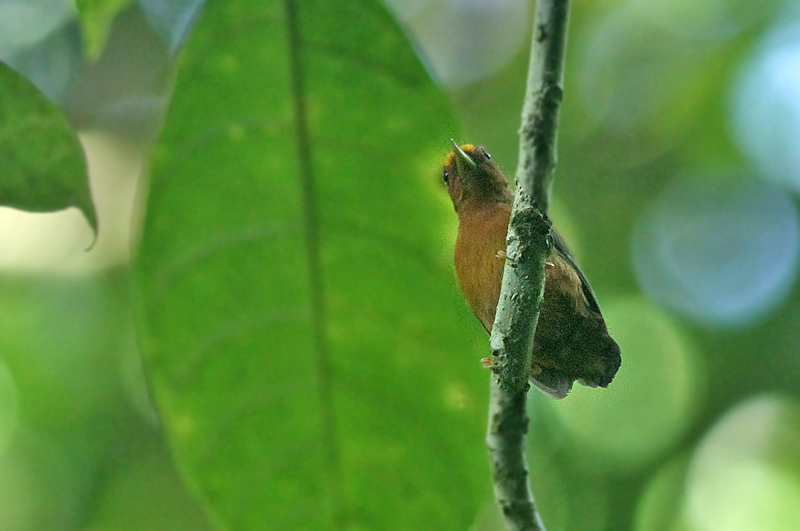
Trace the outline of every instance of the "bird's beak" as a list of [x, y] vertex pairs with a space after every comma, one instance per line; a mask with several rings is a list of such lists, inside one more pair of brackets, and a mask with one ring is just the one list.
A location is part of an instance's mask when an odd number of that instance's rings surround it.
[[451, 138], [451, 142], [454, 148], [455, 159], [456, 163], [456, 168], [459, 175], [465, 175], [469, 171], [474, 171], [478, 165], [467, 155], [455, 141]]

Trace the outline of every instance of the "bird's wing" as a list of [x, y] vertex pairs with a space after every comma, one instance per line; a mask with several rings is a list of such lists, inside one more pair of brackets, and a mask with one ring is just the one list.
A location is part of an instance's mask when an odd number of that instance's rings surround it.
[[551, 232], [554, 247], [561, 253], [569, 265], [573, 267], [581, 281], [582, 289], [590, 308], [600, 314], [601, 314], [597, 300], [585, 276], [575, 262], [570, 250], [562, 236], [553, 228]]

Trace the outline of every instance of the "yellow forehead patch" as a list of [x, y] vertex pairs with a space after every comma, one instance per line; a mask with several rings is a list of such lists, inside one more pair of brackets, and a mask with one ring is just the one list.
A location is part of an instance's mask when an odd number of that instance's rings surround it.
[[[475, 146], [472, 144], [465, 144], [460, 146], [463, 151], [469, 155], [475, 151]], [[444, 159], [444, 165], [447, 166], [452, 165], [455, 154], [456, 153], [451, 151]]]

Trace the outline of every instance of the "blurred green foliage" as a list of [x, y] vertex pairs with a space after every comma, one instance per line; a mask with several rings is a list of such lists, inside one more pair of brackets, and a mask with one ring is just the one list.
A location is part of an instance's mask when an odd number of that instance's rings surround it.
[[[11, 13], [34, 28], [20, 5], [39, 13], [58, 2], [3, 0], [0, 11], [0, 56], [61, 102], [62, 110], [78, 129], [110, 137], [149, 169], [139, 204], [145, 215], [117, 219], [99, 168], [93, 171], [93, 191], [100, 215], [100, 241], [126, 237], [117, 227], [134, 225], [136, 256], [131, 266], [109, 268], [101, 261], [77, 275], [31, 252], [29, 269], [6, 261], [20, 241], [35, 237], [27, 219], [0, 209], [0, 411], [0, 530], [221, 529], [501, 529], [492, 498], [483, 440], [488, 379], [477, 363], [486, 350], [486, 337], [457, 294], [450, 264], [455, 219], [438, 173], [450, 137], [485, 145], [507, 169], [515, 166], [519, 113], [528, 58], [522, 21], [533, 12], [528, 2], [391, 1], [401, 27], [380, 2], [298, 1], [295, 26], [281, 2], [211, 2], [188, 33], [198, 2], [143, 0], [120, 11], [108, 28], [116, 2], [81, 2], [85, 60], [47, 86], [46, 70], [73, 52], [61, 50], [81, 30], [77, 19], [61, 23], [36, 39], [2, 25]], [[756, 262], [738, 259], [752, 246], [743, 229], [760, 208], [701, 212], [680, 224], [652, 214], [674, 182], [759, 183], [760, 169], [740, 151], [730, 124], [736, 84], [770, 29], [792, 13], [779, 2], [575, 2], [571, 25], [553, 216], [594, 286], [611, 331], [623, 348], [623, 366], [609, 390], [578, 388], [560, 403], [531, 392], [528, 449], [534, 493], [549, 531], [630, 529], [641, 531], [784, 530], [800, 521], [799, 297], [791, 282], [756, 315], [728, 327], [659, 306], [658, 292], [643, 292], [633, 233], [653, 240], [659, 264], [676, 277], [712, 263], [748, 263], [743, 279], [771, 274], [770, 252]], [[51, 107], [39, 133], [25, 136], [6, 126], [0, 170], [27, 159], [52, 183], [86, 173], [40, 155], [41, 149], [70, 136]], [[29, 87], [15, 96], [24, 79], [4, 69], [1, 108], [27, 120], [49, 104]], [[689, 243], [701, 239], [700, 259], [668, 253], [670, 238]], [[790, 250], [794, 225], [774, 244]], [[709, 239], [703, 219], [728, 237]], [[722, 277], [738, 270], [726, 267], [697, 278]], [[643, 218], [666, 220], [642, 233]], [[297, 86], [303, 88], [302, 115], [297, 116]], [[80, 149], [72, 144], [64, 156], [80, 159]], [[308, 143], [298, 143], [298, 128], [306, 128]], [[175, 63], [176, 43], [189, 36]], [[1, 174], [0, 191], [14, 183]]]
[[111, 23], [116, 16], [125, 6], [129, 4], [131, 0], [76, 0], [76, 6], [80, 14], [80, 19], [83, 31], [84, 43], [88, 58], [95, 59], [102, 53]]

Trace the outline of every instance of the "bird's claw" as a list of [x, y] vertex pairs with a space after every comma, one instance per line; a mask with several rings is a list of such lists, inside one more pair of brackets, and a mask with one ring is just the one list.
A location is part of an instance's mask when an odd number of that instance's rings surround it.
[[482, 366], [486, 369], [493, 369], [498, 367], [499, 365], [492, 356], [488, 356], [481, 359]]
[[512, 257], [509, 256], [506, 251], [502, 250], [498, 250], [495, 256], [495, 257], [499, 259], [502, 259], [510, 261], [513, 263], [516, 263], [516, 260]]

